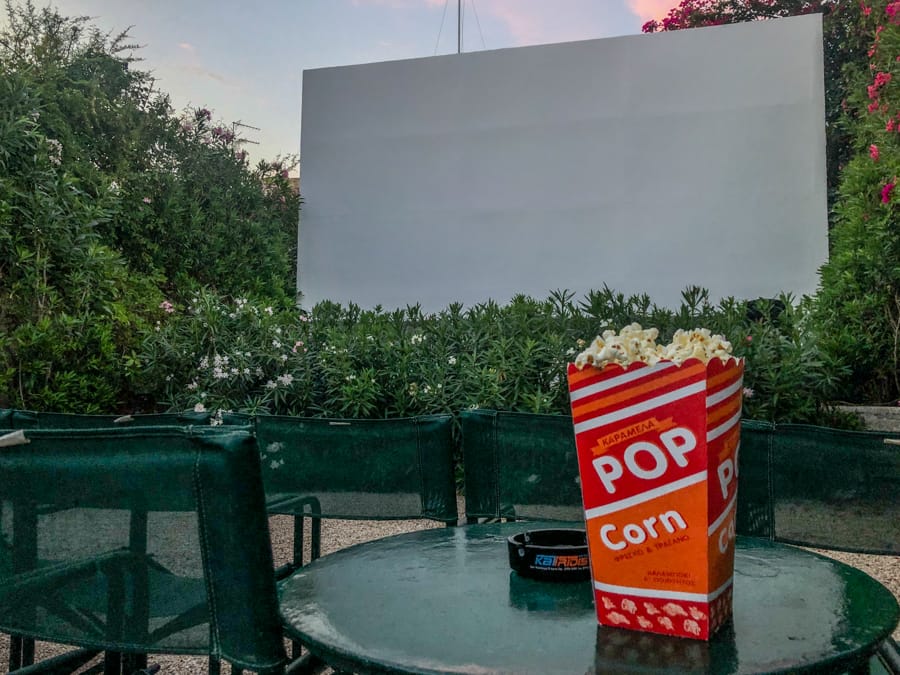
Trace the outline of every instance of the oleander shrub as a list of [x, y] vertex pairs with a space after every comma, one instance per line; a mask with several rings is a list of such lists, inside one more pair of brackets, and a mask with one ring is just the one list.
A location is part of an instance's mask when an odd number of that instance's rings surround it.
[[735, 355], [747, 357], [745, 415], [756, 419], [850, 425], [854, 420], [836, 415], [829, 404], [844, 369], [821, 353], [812, 323], [808, 299], [798, 303], [788, 296], [752, 304], [727, 299], [713, 305], [705, 289], [687, 288], [677, 311], [657, 307], [645, 296], [627, 297], [606, 288], [576, 302], [572, 294], [561, 290], [542, 300], [520, 295], [504, 305], [489, 301], [466, 308], [456, 303], [435, 314], [425, 314], [417, 305], [391, 312], [323, 302], [307, 313], [290, 306], [199, 292], [184, 306], [172, 305], [163, 319], [146, 334], [139, 359], [143, 391], [174, 409], [197, 407], [217, 411], [360, 418], [382, 418], [444, 412], [454, 414], [466, 408], [487, 408], [538, 413], [569, 414], [566, 366], [596, 334], [635, 322], [661, 329], [660, 342], [667, 341], [678, 328], [706, 327], [724, 334], [733, 342]]
[[286, 175], [296, 161], [288, 156], [250, 166], [232, 127], [215, 121], [207, 108], [176, 113], [149, 73], [142, 70], [126, 32], [105, 34], [84, 17], [68, 18], [48, 6], [38, 10], [30, 0], [18, 4], [6, 0], [6, 23], [0, 27], [0, 406], [84, 412], [156, 407], [155, 398], [141, 399], [135, 388], [143, 378], [136, 354], [146, 333], [172, 300], [181, 304], [195, 288], [206, 286], [234, 296], [247, 293], [274, 298], [275, 305], [295, 296], [296, 231], [300, 202]]
[[897, 400], [900, 395], [900, 230], [898, 226], [898, 194], [895, 189], [900, 169], [900, 19], [900, 1], [873, 0], [864, 4], [864, 20], [870, 40], [867, 53], [869, 65], [848, 97], [847, 108], [852, 113], [855, 138], [854, 156], [843, 171], [831, 237], [832, 249], [829, 262], [822, 268], [818, 312], [826, 349], [852, 370], [844, 394], [848, 400], [880, 403]]
[[102, 241], [97, 228], [110, 218], [111, 206], [108, 200], [93, 198], [63, 164], [59, 140], [48, 136], [38, 122], [42, 101], [25, 75], [2, 71], [0, 81], [0, 293], [0, 406], [92, 412], [114, 409], [128, 384], [121, 360], [122, 351], [135, 343], [143, 325], [142, 316], [151, 311], [158, 292], [146, 279], [132, 277], [122, 257]]

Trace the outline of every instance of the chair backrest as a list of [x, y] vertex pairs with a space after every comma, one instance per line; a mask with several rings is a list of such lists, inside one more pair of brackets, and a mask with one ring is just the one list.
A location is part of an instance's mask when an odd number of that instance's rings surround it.
[[[900, 551], [900, 448], [897, 444], [900, 434], [868, 431], [851, 431], [797, 424], [771, 425], [745, 422], [742, 426], [739, 472], [738, 532], [763, 536], [787, 543], [854, 552], [897, 555]], [[744, 532], [741, 527], [742, 510], [757, 519], [753, 522], [744, 522]]]
[[279, 672], [285, 660], [257, 445], [248, 428], [191, 426], [17, 430], [0, 437], [0, 632], [105, 650], [124, 652], [207, 654], [258, 672]]
[[317, 509], [306, 514], [321, 517], [357, 519], [407, 519], [424, 518], [454, 524], [457, 519], [453, 457], [452, 417], [448, 415], [429, 415], [420, 417], [376, 420], [348, 420], [275, 416], [255, 417], [255, 427], [261, 455], [264, 484], [270, 513], [298, 514], [298, 501], [317, 501]]
[[470, 521], [482, 518], [539, 519], [578, 521], [584, 518], [580, 486], [575, 440], [571, 417], [562, 415], [541, 415], [478, 409], [461, 412], [462, 444], [465, 478], [466, 517]]
[[210, 423], [211, 414], [207, 412], [184, 411], [177, 413], [165, 413], [122, 415], [96, 415], [4, 409], [0, 411], [0, 428], [17, 429], [91, 429], [104, 427], [135, 426], [166, 426], [201, 425]]
[[[802, 425], [780, 424], [742, 420], [739, 459], [739, 481], [736, 530], [738, 534], [763, 537], [788, 543], [867, 553], [897, 554], [900, 550], [900, 445], [885, 444], [885, 440], [899, 438], [899, 434], [847, 431]], [[583, 520], [573, 428], [570, 416], [474, 410], [461, 413], [467, 519], [496, 518]]]

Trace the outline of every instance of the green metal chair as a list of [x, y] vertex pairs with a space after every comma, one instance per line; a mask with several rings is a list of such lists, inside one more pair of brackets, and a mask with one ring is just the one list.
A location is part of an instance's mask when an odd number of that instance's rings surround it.
[[81, 661], [105, 650], [105, 673], [128, 674], [146, 666], [146, 653], [210, 655], [210, 672], [218, 672], [221, 659], [232, 663], [232, 672], [282, 673], [285, 660], [257, 445], [248, 429], [203, 427], [128, 427], [85, 429], [31, 429], [12, 431], [0, 437], [0, 631], [27, 638], [78, 646], [82, 648], [52, 661], [29, 666], [29, 654], [11, 653], [11, 670], [22, 673], [69, 672]]
[[[369, 420], [259, 416], [253, 419], [260, 452], [268, 513], [293, 516], [293, 556], [291, 562], [275, 571], [279, 581], [304, 565], [304, 549], [307, 520], [310, 528], [310, 562], [321, 555], [322, 520], [327, 518], [371, 520], [426, 519], [453, 525], [458, 521], [453, 463], [452, 415], [430, 415], [411, 418]], [[302, 645], [294, 641], [291, 658], [300, 659]], [[246, 421], [246, 416], [226, 416], [225, 424]], [[310, 660], [309, 668], [320, 665]]]
[[868, 431], [852, 431], [797, 424], [773, 424], [743, 421], [742, 425], [739, 470], [738, 532], [792, 544], [841, 551], [881, 555], [900, 555], [900, 434]]
[[[808, 425], [743, 422], [741, 436], [737, 522], [738, 533], [765, 537], [776, 541], [821, 549], [879, 555], [900, 555], [900, 434], [868, 431], [849, 431]], [[871, 672], [900, 673], [900, 649], [889, 637], [882, 645], [870, 664]]]
[[478, 409], [463, 411], [460, 416], [466, 495], [466, 521], [472, 523], [485, 519], [581, 521], [584, 517], [579, 479], [576, 447], [571, 417], [559, 415], [541, 415]]
[[[303, 566], [304, 520], [309, 518], [311, 527], [311, 559], [318, 558], [321, 552], [321, 520], [327, 518], [381, 520], [406, 519], [427, 519], [454, 525], [458, 519], [453, 466], [452, 416], [448, 415], [429, 415], [410, 418], [371, 420], [258, 416], [253, 420], [262, 461], [262, 470], [268, 513], [294, 516], [295, 527], [293, 567]], [[289, 569], [280, 571], [279, 577], [289, 573]]]

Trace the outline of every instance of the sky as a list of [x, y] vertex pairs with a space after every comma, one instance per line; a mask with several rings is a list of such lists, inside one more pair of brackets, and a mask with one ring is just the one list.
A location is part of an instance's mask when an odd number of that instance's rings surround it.
[[140, 67], [153, 73], [161, 91], [168, 93], [177, 112], [190, 107], [205, 107], [213, 111], [213, 119], [227, 123], [239, 122], [259, 129], [242, 128], [243, 136], [257, 143], [244, 145], [253, 161], [300, 154], [302, 72], [309, 69], [457, 53], [457, 7], [462, 6], [462, 49], [466, 52], [636, 34], [647, 19], [662, 17], [678, 0], [52, 0], [34, 0], [38, 8], [51, 3], [63, 16], [90, 16], [99, 28], [117, 32], [128, 27], [133, 42], [143, 46], [135, 54], [144, 60]]

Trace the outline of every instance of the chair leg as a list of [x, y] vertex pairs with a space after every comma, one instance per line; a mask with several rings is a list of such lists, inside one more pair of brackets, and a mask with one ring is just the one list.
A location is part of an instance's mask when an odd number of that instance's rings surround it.
[[9, 658], [9, 670], [13, 671], [17, 669], [32, 665], [35, 657], [35, 641], [30, 638], [25, 638], [20, 636], [10, 635]]
[[122, 654], [118, 652], [106, 652], [104, 656], [104, 669], [103, 671], [104, 675], [122, 675]]
[[[293, 564], [295, 569], [299, 569], [303, 566], [304, 540], [305, 536], [304, 529], [304, 516], [296, 514], [293, 517]], [[296, 640], [291, 640], [291, 659], [295, 660], [300, 658], [302, 650], [302, 646], [300, 642]]]
[[124, 654], [122, 660], [122, 669], [123, 675], [131, 675], [139, 671], [148, 669], [148, 658], [147, 654]]
[[22, 659], [23, 638], [15, 635], [9, 635], [9, 671], [13, 671], [19, 668], [23, 665], [21, 661]]
[[218, 657], [209, 656], [208, 675], [220, 675], [221, 671], [221, 663]]

